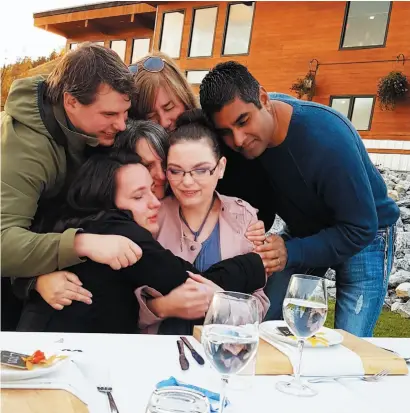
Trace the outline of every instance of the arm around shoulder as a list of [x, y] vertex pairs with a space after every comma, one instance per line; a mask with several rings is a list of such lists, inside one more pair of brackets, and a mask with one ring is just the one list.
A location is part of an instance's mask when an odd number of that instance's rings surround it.
[[60, 153], [47, 137], [20, 125], [18, 132], [10, 116], [4, 116], [2, 124], [1, 183], [2, 200], [1, 211], [1, 237], [2, 257], [1, 268], [3, 277], [29, 277], [48, 273], [64, 266], [74, 265], [80, 261], [74, 250], [74, 239], [76, 230], [69, 230], [62, 234], [38, 234], [30, 231], [30, 227], [37, 210], [38, 201], [45, 190], [51, 189], [56, 183], [59, 173], [65, 169], [65, 161], [64, 152]]

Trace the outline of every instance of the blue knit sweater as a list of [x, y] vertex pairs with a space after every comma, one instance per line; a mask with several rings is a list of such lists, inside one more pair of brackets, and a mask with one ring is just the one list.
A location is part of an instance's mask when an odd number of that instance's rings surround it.
[[376, 235], [377, 230], [395, 223], [399, 217], [399, 210], [394, 201], [387, 196], [387, 189], [382, 177], [371, 161], [359, 135], [348, 119], [333, 109], [313, 102], [301, 101], [282, 94], [270, 94], [271, 99], [283, 101], [294, 107], [287, 136], [282, 144], [277, 147], [268, 149], [258, 158], [269, 175], [271, 184], [277, 197], [276, 208], [277, 212], [286, 223], [293, 238], [286, 242], [288, 257], [287, 267], [301, 266], [310, 268], [327, 267], [343, 262], [360, 251], [371, 243]]

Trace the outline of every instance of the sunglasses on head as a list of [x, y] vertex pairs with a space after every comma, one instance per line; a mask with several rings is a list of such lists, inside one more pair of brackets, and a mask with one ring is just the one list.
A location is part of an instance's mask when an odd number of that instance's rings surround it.
[[151, 56], [146, 59], [142, 64], [138, 63], [132, 64], [128, 66], [129, 71], [134, 74], [138, 73], [141, 65], [144, 70], [145, 70], [149, 72], [154, 72], [152, 73], [160, 72], [164, 69], [165, 65], [165, 61], [160, 57], [156, 56]]

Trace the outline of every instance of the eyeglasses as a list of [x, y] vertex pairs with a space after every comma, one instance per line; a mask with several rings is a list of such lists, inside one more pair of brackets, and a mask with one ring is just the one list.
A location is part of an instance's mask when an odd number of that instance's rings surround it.
[[[142, 64], [142, 68], [148, 71], [153, 73], [160, 72], [164, 69], [165, 65], [165, 60], [158, 56], [151, 56], [146, 59]], [[139, 68], [141, 64], [140, 63], [136, 63], [128, 66], [129, 71], [134, 74], [138, 74]]]
[[200, 182], [204, 181], [214, 174], [215, 171], [219, 164], [219, 160], [213, 169], [205, 168], [198, 168], [188, 171], [171, 168], [166, 169], [166, 174], [169, 181], [176, 182], [181, 182], [187, 173], [197, 182]]

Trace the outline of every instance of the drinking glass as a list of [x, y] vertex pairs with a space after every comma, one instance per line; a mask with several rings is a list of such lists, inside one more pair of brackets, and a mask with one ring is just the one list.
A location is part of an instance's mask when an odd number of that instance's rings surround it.
[[229, 377], [236, 374], [246, 368], [256, 355], [259, 341], [259, 318], [257, 301], [253, 296], [246, 294], [234, 292], [223, 291], [214, 293], [213, 299], [206, 315], [201, 339], [204, 349], [205, 354], [212, 365], [221, 375], [222, 381], [220, 396], [220, 404], [219, 413], [223, 413], [225, 405], [226, 387]]
[[154, 390], [151, 396], [146, 409], [146, 413], [209, 413], [210, 409], [208, 398], [201, 393], [191, 389], [181, 387], [169, 386]]
[[295, 370], [295, 378], [289, 382], [281, 381], [277, 383], [276, 388], [282, 392], [294, 395], [307, 397], [316, 395], [317, 391], [313, 389], [300, 379], [300, 373], [302, 356], [305, 340], [311, 337], [320, 330], [325, 322], [328, 310], [327, 299], [327, 292], [324, 278], [317, 277], [303, 274], [293, 274], [290, 280], [285, 298], [283, 304], [283, 313], [284, 319], [289, 329], [297, 339], [299, 352], [299, 360]]

